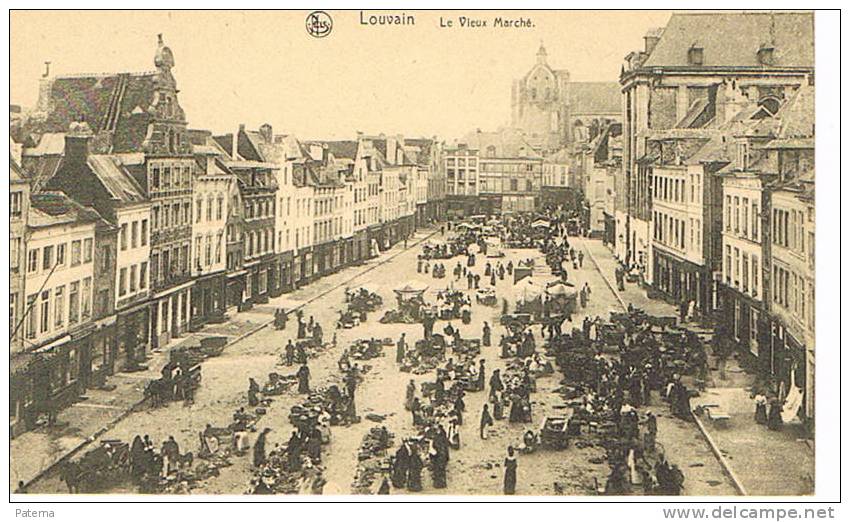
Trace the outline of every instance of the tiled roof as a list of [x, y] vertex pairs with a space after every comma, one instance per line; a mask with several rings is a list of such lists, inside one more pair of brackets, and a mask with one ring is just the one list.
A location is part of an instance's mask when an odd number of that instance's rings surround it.
[[24, 174], [31, 181], [33, 190], [37, 191], [55, 175], [62, 161], [63, 156], [58, 155], [28, 156], [22, 156], [22, 166], [24, 170]]
[[619, 83], [615, 82], [568, 82], [570, 111], [573, 115], [578, 114], [618, 114], [622, 111], [621, 102], [622, 97]]
[[[93, 149], [104, 152], [109, 151], [119, 152], [136, 151], [141, 149], [147, 136], [152, 117], [148, 111], [154, 102], [158, 72], [145, 73], [63, 77], [54, 78], [49, 94], [51, 110], [44, 121], [34, 123], [37, 132], [64, 133], [72, 122], [85, 121], [98, 135], [93, 142]], [[182, 119], [182, 114], [177, 116]]]
[[112, 197], [124, 203], [136, 203], [146, 201], [145, 191], [126, 170], [117, 157], [109, 155], [90, 155], [87, 160], [87, 164], [91, 171], [100, 181]]
[[327, 144], [329, 152], [336, 158], [341, 159], [349, 159], [353, 160], [356, 158], [358, 149], [358, 141], [346, 140], [344, 141], [327, 141], [322, 143]]
[[60, 224], [81, 223], [94, 223], [101, 220], [100, 215], [90, 207], [84, 207], [71, 199], [64, 192], [54, 191], [44, 191], [31, 194], [31, 205], [28, 225], [35, 227], [46, 227]]
[[766, 43], [774, 48], [774, 67], [814, 67], [814, 33], [812, 13], [738, 12], [692, 13], [686, 12], [672, 15], [657, 44], [644, 63], [643, 67], [688, 66], [688, 50], [695, 45], [703, 49], [703, 65], [698, 67], [764, 67], [758, 62], [757, 51]]

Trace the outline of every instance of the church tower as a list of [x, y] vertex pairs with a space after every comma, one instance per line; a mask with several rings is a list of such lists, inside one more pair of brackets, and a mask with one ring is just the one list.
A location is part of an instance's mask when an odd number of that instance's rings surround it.
[[569, 77], [568, 70], [553, 70], [548, 63], [548, 54], [542, 42], [536, 54], [536, 62], [524, 77], [513, 82], [511, 96], [511, 126], [523, 132], [527, 141], [539, 150], [555, 150], [565, 144], [567, 137], [566, 116], [566, 94]]

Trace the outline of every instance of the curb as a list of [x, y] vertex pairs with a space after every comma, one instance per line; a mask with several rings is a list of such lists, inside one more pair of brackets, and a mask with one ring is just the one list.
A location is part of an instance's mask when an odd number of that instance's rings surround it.
[[[24, 489], [37, 482], [54, 470], [59, 465], [66, 462], [134, 412], [146, 401], [143, 397], [142, 399], [131, 405], [124, 411], [87, 437], [54, 462], [38, 472], [35, 476], [24, 483]], [[418, 241], [410, 241], [409, 246], [376, 263], [364, 270], [320, 293], [304, 301], [297, 306], [287, 311], [287, 315], [306, 306], [358, 278], [389, 262], [419, 244], [437, 234], [440, 230], [435, 230]], [[274, 323], [273, 318], [244, 333], [228, 341], [224, 348], [226, 349], [232, 345], [256, 333]]]
[[694, 420], [703, 436], [706, 440], [715, 456], [720, 463], [721, 467], [732, 482], [739, 495], [748, 496], [746, 489], [736, 475], [725, 457], [722, 453], [698, 416], [691, 410], [691, 416]]
[[[692, 411], [691, 415], [698, 427], [701, 434], [708, 444], [712, 452], [720, 464], [723, 471], [731, 481], [739, 495], [748, 496], [748, 493], [730, 465], [701, 421]], [[594, 256], [582, 238], [582, 245], [599, 273], [624, 310], [627, 309], [627, 306], [608, 278], [602, 271]]]

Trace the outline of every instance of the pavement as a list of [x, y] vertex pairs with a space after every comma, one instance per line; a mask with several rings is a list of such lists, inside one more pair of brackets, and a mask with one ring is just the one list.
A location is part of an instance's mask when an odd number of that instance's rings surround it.
[[[710, 373], [706, 390], [692, 400], [692, 407], [709, 404], [715, 405], [731, 417], [726, 421], [714, 422], [704, 417], [699, 418], [704, 438], [722, 457], [741, 489], [748, 495], [810, 495], [814, 493], [814, 451], [805, 439], [806, 435], [801, 423], [786, 424], [779, 431], [772, 431], [754, 421], [754, 404], [750, 396], [750, 389], [755, 378], [743, 370], [734, 359], [727, 361], [724, 378], [720, 377], [715, 360], [709, 351]], [[649, 299], [637, 284], [626, 283], [624, 292], [611, 288], [625, 301], [656, 315], [678, 315], [675, 307], [662, 301]], [[586, 250], [592, 254], [601, 271], [613, 282], [616, 263], [611, 251], [598, 240], [581, 240]], [[687, 437], [666, 438], [670, 428], [663, 428], [659, 418], [659, 438], [670, 451], [679, 443], [701, 445], [696, 441], [690, 441]], [[688, 469], [686, 473], [686, 494], [693, 474], [701, 473], [701, 469]]]
[[[174, 339], [167, 345], [152, 352], [146, 363], [147, 371], [115, 374], [108, 379], [108, 390], [88, 389], [82, 399], [58, 413], [55, 427], [37, 429], [22, 434], [10, 441], [10, 487], [14, 492], [20, 482], [27, 484], [28, 491], [38, 491], [29, 484], [62, 460], [72, 457], [109, 431], [139, 408], [143, 398], [144, 386], [149, 380], [158, 378], [171, 350], [182, 345], [198, 345], [201, 339], [210, 335], [227, 336], [229, 344], [241, 340], [272, 322], [275, 307], [283, 305], [288, 309], [305, 304], [344, 284], [353, 277], [370, 271], [387, 262], [405, 250], [404, 243], [400, 242], [380, 256], [317, 280], [292, 292], [243, 312], [230, 312], [226, 323], [206, 326], [198, 331]], [[435, 231], [424, 229], [414, 235], [407, 247], [412, 248]], [[210, 381], [204, 370], [205, 385]]]
[[[296, 323], [290, 320], [284, 332], [255, 326], [271, 320], [275, 306], [302, 306], [306, 318], [312, 316], [324, 326], [326, 339], [336, 334], [337, 346], [309, 362], [312, 388], [340, 382], [337, 364], [342, 349], [359, 338], [397, 338], [405, 331], [409, 345], [422, 337], [422, 325], [382, 324], [377, 320], [396, 303], [392, 289], [408, 279], [429, 284], [426, 300], [432, 300], [436, 291], [451, 284], [451, 270], [459, 258], [446, 261], [447, 278], [438, 280], [416, 270], [417, 243], [427, 238], [430, 231], [417, 234], [405, 250], [401, 244], [362, 266], [347, 268], [252, 310], [249, 314], [234, 314], [233, 321], [250, 320], [257, 331], [232, 343], [222, 355], [203, 362], [203, 382], [192, 405], [173, 403], [156, 409], [138, 408], [115, 421], [117, 410], [87, 424], [80, 434], [102, 429], [105, 419], [114, 419], [102, 436], [127, 440], [138, 434], [149, 434], [156, 445], [173, 434], [183, 452], [197, 450], [197, 434], [209, 423], [217, 427], [230, 423], [233, 411], [245, 404], [249, 376], [264, 384], [268, 372], [293, 373], [296, 369], [277, 366], [282, 348], [295, 333]], [[553, 391], [561, 384], [557, 373], [537, 380], [538, 391], [533, 394], [533, 422], [526, 425], [497, 421], [486, 441], [479, 439], [477, 422], [487, 393], [467, 394], [465, 421], [461, 429], [461, 449], [452, 452], [448, 470], [448, 489], [434, 490], [427, 470], [423, 472], [423, 494], [501, 494], [506, 446], [519, 443], [525, 430], [536, 429], [547, 415], [565, 415], [563, 400]], [[434, 379], [434, 374], [416, 375], [400, 372], [394, 360], [395, 347], [387, 347], [383, 356], [359, 364], [370, 366], [357, 390], [357, 410], [363, 421], [353, 426], [332, 428], [332, 442], [322, 450], [326, 494], [350, 494], [357, 464], [356, 454], [365, 433], [378, 424], [364, 418], [368, 412], [386, 416], [382, 424], [395, 434], [396, 447], [403, 437], [415, 434], [410, 415], [403, 407], [405, 388], [411, 378], [417, 383]], [[603, 483], [608, 472], [601, 447], [571, 448], [563, 451], [541, 451], [519, 457], [517, 495], [593, 495], [595, 482]], [[656, 396], [652, 406], [658, 413], [658, 440], [674, 463], [678, 463], [686, 476], [685, 493], [693, 495], [735, 495], [735, 488], [696, 425], [671, 417]], [[572, 326], [578, 327], [585, 316], [604, 316], [621, 306], [619, 297], [653, 313], [666, 316], [675, 312], [672, 306], [649, 299], [633, 284], [621, 295], [610, 288], [614, 264], [609, 251], [598, 241], [580, 240], [588, 254], [582, 268], [570, 272], [570, 280], [579, 286], [587, 282], [593, 290], [587, 307], [574, 314]], [[333, 330], [339, 310], [343, 308], [345, 287], [367, 284], [384, 298], [384, 308], [369, 315], [367, 322], [351, 329]], [[232, 458], [230, 467], [220, 468], [220, 475], [197, 485], [192, 494], [237, 494], [245, 491], [253, 474], [250, 456]], [[472, 322], [468, 326], [453, 322], [464, 338], [479, 337], [484, 320], [493, 327], [493, 347], [481, 349], [488, 373], [505, 365], [498, 355], [500, 305], [491, 308], [473, 302]], [[292, 406], [301, 402], [303, 397], [291, 392], [275, 397], [256, 428], [271, 427], [267, 447], [285, 443], [293, 429], [287, 417]], [[12, 450], [13, 463], [34, 463], [57, 438], [42, 435], [38, 446], [16, 445]], [[53, 472], [45, 474], [27, 489], [32, 493], [64, 493], [65, 489]], [[542, 255], [533, 250], [507, 250], [503, 263], [532, 257], [544, 264]], [[497, 296], [511, 299], [512, 286], [508, 277], [497, 283]], [[127, 485], [116, 484], [110, 493], [131, 492]], [[474, 270], [482, 274], [485, 263], [480, 259]], [[460, 280], [454, 286], [465, 291], [467, 282]], [[435, 332], [443, 329], [446, 321], [436, 323]], [[62, 448], [55, 448], [54, 457], [62, 454]], [[411, 494], [405, 491], [395, 491], [391, 494]]]

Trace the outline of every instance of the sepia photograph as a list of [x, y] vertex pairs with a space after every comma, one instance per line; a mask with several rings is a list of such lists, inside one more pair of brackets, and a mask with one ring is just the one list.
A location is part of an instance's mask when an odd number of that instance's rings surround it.
[[[81, 499], [94, 502], [199, 495], [250, 501], [257, 494], [280, 498], [398, 496], [400, 500], [530, 498], [687, 498], [798, 497], [804, 504], [840, 478], [815, 474], [838, 445], [838, 380], [817, 396], [830, 405], [816, 409], [816, 382], [826, 371], [838, 376], [839, 334], [829, 339], [829, 354], [816, 366], [815, 329], [835, 302], [816, 319], [815, 82], [816, 13], [796, 10], [632, 11], [333, 10], [9, 10], [9, 484], [11, 501]], [[816, 410], [832, 440], [815, 460]], [[821, 239], [825, 257], [838, 257], [835, 234]], [[841, 173], [835, 158], [828, 179]]]

